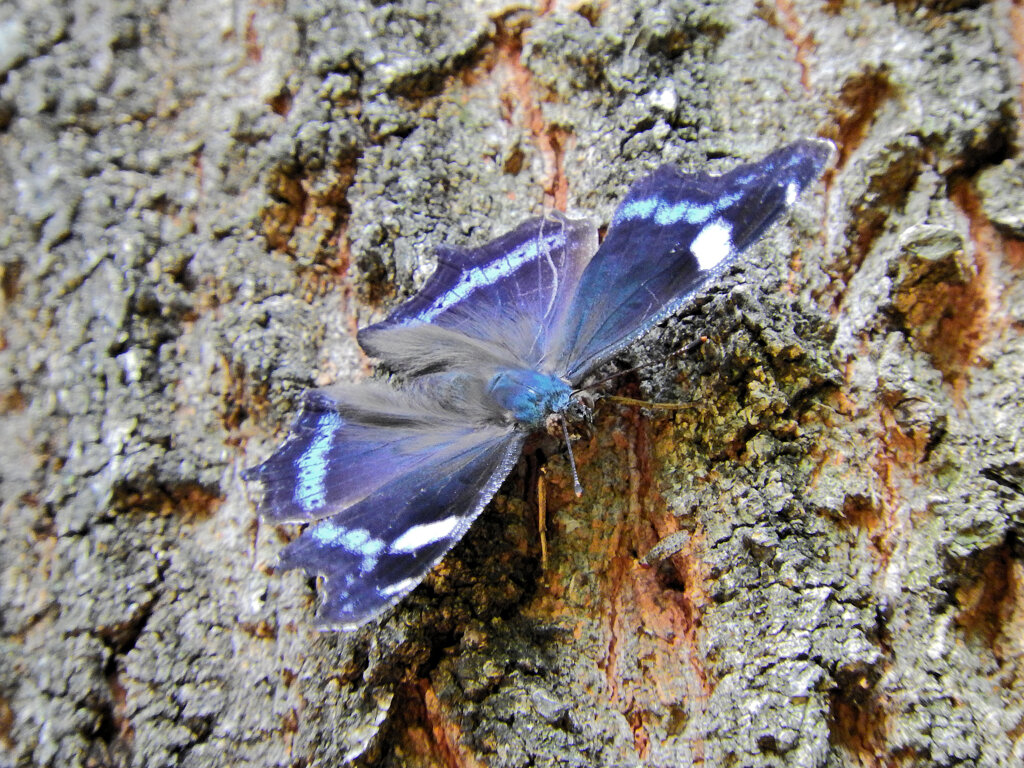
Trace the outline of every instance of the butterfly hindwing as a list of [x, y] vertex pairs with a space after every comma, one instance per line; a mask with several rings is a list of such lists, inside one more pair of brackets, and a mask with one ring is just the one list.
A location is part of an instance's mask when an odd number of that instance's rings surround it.
[[307, 522], [328, 517], [424, 466], [438, 466], [485, 440], [506, 435], [510, 428], [499, 424], [500, 414], [488, 409], [479, 378], [447, 374], [421, 377], [405, 391], [376, 382], [307, 391], [303, 398], [303, 406], [285, 441], [265, 462], [245, 472], [245, 479], [260, 482], [263, 490], [257, 511], [269, 522]]
[[567, 379], [574, 382], [662, 320], [727, 267], [794, 203], [802, 190], [820, 175], [834, 150], [830, 142], [804, 139], [775, 151], [756, 163], [742, 165], [721, 176], [704, 173], [684, 173], [673, 166], [664, 166], [635, 184], [617, 209], [605, 239], [583, 273], [569, 316], [563, 364]]
[[543, 367], [545, 354], [551, 345], [551, 334], [564, 327], [564, 318], [581, 273], [597, 247], [597, 230], [588, 221], [571, 219], [554, 211], [544, 217], [529, 220], [514, 230], [477, 248], [464, 250], [441, 248], [437, 255], [437, 268], [417, 294], [391, 312], [387, 320], [359, 331], [360, 344], [371, 354], [387, 359], [386, 351], [374, 341], [381, 330], [420, 327], [428, 325], [454, 332], [504, 351], [523, 366]]

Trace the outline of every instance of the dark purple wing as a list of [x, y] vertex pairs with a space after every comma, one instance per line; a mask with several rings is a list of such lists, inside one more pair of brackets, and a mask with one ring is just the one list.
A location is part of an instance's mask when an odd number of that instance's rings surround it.
[[325, 596], [318, 616], [324, 625], [336, 628], [352, 628], [366, 621], [410, 591], [466, 531], [506, 477], [518, 458], [525, 436], [500, 422], [481, 396], [481, 380], [458, 373], [420, 377], [410, 390], [396, 390], [371, 384], [310, 392], [286, 442], [266, 462], [246, 472], [246, 479], [260, 482], [264, 491], [257, 510], [268, 522], [312, 521], [311, 525], [282, 553], [280, 567], [301, 569], [326, 577]]
[[263, 463], [244, 472], [244, 479], [261, 483], [263, 493], [256, 511], [271, 523], [307, 522], [329, 517], [424, 466], [437, 467], [486, 443], [503, 440], [511, 429], [502, 423], [501, 413], [489, 409], [480, 379], [470, 376], [449, 374], [419, 377], [406, 391], [375, 383], [333, 387], [304, 393], [302, 410], [292, 426], [286, 441]]
[[324, 576], [323, 595], [317, 615], [320, 626], [332, 629], [352, 629], [368, 621], [411, 591], [459, 540], [492, 497], [518, 459], [524, 439], [522, 433], [509, 432], [503, 435], [486, 438], [441, 461], [432, 461], [398, 478], [344, 511], [310, 526], [280, 554], [280, 568], [299, 569]]
[[721, 176], [699, 173], [684, 173], [673, 166], [664, 166], [634, 185], [616, 211], [609, 232], [583, 274], [567, 318], [566, 334], [559, 353], [563, 367], [556, 371], [574, 383], [651, 328], [654, 324], [676, 310], [683, 302], [720, 273], [790, 207], [804, 189], [821, 175], [833, 152], [832, 143], [821, 140], [801, 140], [771, 153], [760, 161], [738, 167]]
[[359, 331], [359, 342], [370, 354], [387, 359], [386, 345], [375, 344], [374, 337], [384, 330], [430, 325], [452, 331], [504, 351], [523, 366], [539, 370], [552, 367], [546, 356], [552, 334], [560, 331], [584, 267], [597, 246], [596, 229], [587, 221], [570, 219], [556, 212], [541, 218], [529, 220], [516, 229], [480, 247], [467, 250], [441, 248], [437, 255], [437, 267], [420, 292], [391, 312], [386, 320]]

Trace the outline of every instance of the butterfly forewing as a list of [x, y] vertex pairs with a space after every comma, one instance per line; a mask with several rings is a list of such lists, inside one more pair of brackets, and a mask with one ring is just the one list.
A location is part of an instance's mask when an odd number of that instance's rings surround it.
[[772, 224], [821, 173], [833, 151], [831, 143], [807, 139], [781, 148], [758, 162], [741, 166], [719, 177], [704, 173], [684, 173], [672, 166], [664, 166], [634, 185], [618, 208], [606, 238], [584, 272], [568, 316], [563, 363], [567, 378], [574, 383], [672, 312], [727, 267]]
[[[437, 454], [414, 470], [401, 475], [342, 512], [309, 526], [281, 555], [280, 568], [302, 568], [309, 573], [323, 575], [325, 583], [317, 620], [326, 628], [350, 629], [362, 624], [411, 591], [465, 533], [517, 461], [525, 437], [521, 433], [480, 430], [475, 440], [463, 444], [460, 451], [439, 459]], [[368, 467], [354, 467], [355, 471], [373, 471]]]

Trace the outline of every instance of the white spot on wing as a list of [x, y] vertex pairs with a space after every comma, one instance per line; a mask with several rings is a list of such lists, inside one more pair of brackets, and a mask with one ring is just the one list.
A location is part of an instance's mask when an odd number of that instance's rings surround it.
[[791, 182], [786, 186], [785, 199], [785, 203], [787, 207], [792, 206], [798, 197], [799, 191], [797, 184], [795, 182]]
[[327, 455], [335, 433], [342, 425], [341, 417], [336, 412], [324, 412], [319, 419], [316, 428], [316, 436], [296, 462], [298, 479], [294, 496], [296, 503], [307, 513], [324, 506], [326, 499], [325, 482], [328, 464]]
[[409, 529], [392, 542], [389, 550], [394, 553], [399, 552], [410, 553], [448, 537], [454, 531], [461, 521], [460, 516], [452, 516], [430, 523], [414, 526]]
[[696, 259], [701, 270], [711, 270], [727, 258], [732, 251], [731, 226], [719, 218], [704, 227], [690, 245], [690, 250]]
[[409, 578], [381, 588], [378, 592], [380, 596], [385, 598], [411, 590], [421, 580], [418, 578]]

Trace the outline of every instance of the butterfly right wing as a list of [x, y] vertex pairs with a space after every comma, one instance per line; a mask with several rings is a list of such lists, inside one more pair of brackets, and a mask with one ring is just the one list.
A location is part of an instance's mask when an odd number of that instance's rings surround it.
[[310, 392], [286, 442], [266, 461], [246, 473], [246, 479], [260, 482], [264, 491], [257, 510], [268, 522], [307, 521], [312, 524], [282, 552], [279, 565], [285, 569], [299, 568], [325, 577], [324, 595], [317, 618], [324, 627], [347, 629], [361, 625], [409, 592], [460, 538], [497, 490], [518, 458], [525, 436], [508, 426], [488, 421], [484, 412], [474, 411], [474, 382], [456, 376], [426, 377], [413, 392], [368, 385]]

